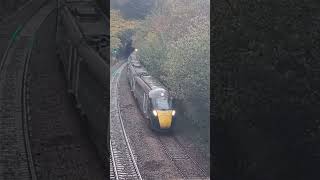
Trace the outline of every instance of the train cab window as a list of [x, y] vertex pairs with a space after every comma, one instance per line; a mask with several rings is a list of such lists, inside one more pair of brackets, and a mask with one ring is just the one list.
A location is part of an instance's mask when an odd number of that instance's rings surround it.
[[167, 109], [171, 109], [171, 104], [168, 99], [169, 98], [162, 97], [160, 98], [156, 98], [152, 100], [152, 102], [154, 109], [162, 109], [166, 110]]

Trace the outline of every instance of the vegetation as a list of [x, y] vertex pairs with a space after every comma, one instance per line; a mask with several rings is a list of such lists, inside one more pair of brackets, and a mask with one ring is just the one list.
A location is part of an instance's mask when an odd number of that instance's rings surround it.
[[111, 27], [111, 50], [117, 50], [117, 52], [113, 54], [119, 58], [123, 57], [124, 58], [128, 56], [132, 50], [132, 37], [136, 31], [136, 28], [140, 23], [145, 18], [147, 14], [149, 14], [154, 4], [154, 0], [136, 0], [132, 1], [126, 0], [111, 0], [110, 2], [111, 12], [110, 10], [111, 19], [110, 23]]
[[151, 9], [152, 9], [155, 0], [111, 0], [110, 4], [112, 9], [116, 9], [121, 11], [125, 19], [137, 20], [141, 20], [145, 18], [145, 16], [149, 14]]
[[116, 54], [120, 54], [121, 53], [121, 49], [126, 49], [127, 44], [131, 37], [133, 33], [133, 31], [137, 26], [139, 23], [139, 21], [137, 21], [127, 20], [122, 17], [122, 15], [119, 10], [112, 9], [110, 12], [111, 17], [110, 18], [110, 25], [111, 45], [111, 50], [117, 50], [118, 53]]
[[209, 133], [209, 85], [210, 63], [209, 56], [210, 28], [209, 24], [210, 4], [209, 0], [192, 1], [186, 0], [153, 0], [148, 3], [144, 0], [133, 1], [119, 0], [110, 2], [112, 10], [111, 19], [112, 32], [111, 43], [112, 48], [121, 48], [121, 55], [133, 40], [132, 46], [139, 49], [138, 54], [139, 58], [151, 74], [161, 80], [170, 90], [177, 100], [178, 113], [185, 118], [188, 117], [190, 122], [200, 127], [205, 128], [203, 132]]
[[[211, 22], [212, 47], [211, 54], [212, 62], [209, 61], [209, 0], [192, 1], [188, 0], [154, 0], [154, 7], [139, 25], [135, 27], [136, 33], [133, 37], [134, 47], [139, 48], [138, 55], [149, 71], [169, 87], [184, 108], [183, 112], [196, 124], [208, 127], [209, 69], [211, 65], [212, 85], [214, 102], [211, 107], [214, 119], [212, 133], [214, 138], [213, 161], [214, 176], [218, 179], [260, 179], [264, 180], [303, 179], [311, 180], [320, 175], [318, 169], [320, 145], [320, 70], [320, 31], [320, 3], [315, 0], [264, 0], [250, 1], [242, 0], [234, 1], [228, 0], [214, 1]], [[129, 1], [122, 0], [122, 6]]]
[[290, 179], [313, 179], [320, 176], [317, 169], [319, 161], [320, 139], [319, 129], [320, 125], [319, 119], [320, 115], [320, 70], [320, 38], [320, 4], [315, 0], [307, 0], [297, 1], [289, 0], [229, 1], [216, 1], [213, 11], [212, 25], [213, 61], [213, 87], [215, 100], [214, 143], [214, 161], [215, 175], [224, 179], [271, 179], [275, 180]]
[[186, 118], [188, 117], [191, 122], [200, 127], [206, 128], [205, 132], [209, 133], [209, 87], [210, 62], [209, 58], [210, 48], [209, 44], [210, 40], [209, 0], [190, 1], [186, 0], [156, 0], [154, 8], [139, 27], [133, 39], [133, 46], [139, 49], [138, 54], [139, 58], [153, 76], [158, 77], [170, 90], [177, 100], [179, 106], [178, 113]]

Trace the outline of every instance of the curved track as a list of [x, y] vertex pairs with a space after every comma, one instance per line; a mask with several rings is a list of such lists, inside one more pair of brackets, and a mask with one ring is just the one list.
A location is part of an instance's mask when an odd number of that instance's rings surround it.
[[0, 176], [5, 179], [10, 178], [37, 179], [35, 172], [31, 151], [28, 129], [28, 118], [26, 113], [28, 108], [25, 103], [25, 96], [26, 92], [25, 90], [27, 63], [30, 56], [34, 34], [41, 24], [46, 18], [55, 8], [54, 3], [50, 3], [44, 7], [27, 22], [23, 26], [21, 25], [13, 35], [13, 37], [4, 54], [0, 67], [0, 100], [1, 117], [0, 121], [2, 129], [0, 129], [1, 135], [1, 148], [2, 146], [1, 158], [4, 158], [0, 166], [5, 166], [0, 168], [1, 169]]
[[172, 162], [176, 168], [179, 173], [186, 179], [207, 179], [207, 175], [205, 170], [190, 156], [188, 152], [185, 148], [175, 136], [168, 136], [162, 135], [164, 136], [156, 136], [159, 141], [162, 148], [166, 155]]
[[126, 64], [122, 64], [112, 75], [111, 83], [110, 100], [110, 133], [111, 141], [110, 139], [111, 160], [110, 158], [111, 164], [110, 171], [111, 179], [142, 179], [131, 148], [126, 132], [124, 128], [123, 121], [121, 115], [118, 99], [118, 84], [121, 73], [124, 68]]
[[3, 52], [7, 52], [11, 46], [11, 45], [17, 34], [22, 28], [24, 24], [28, 23], [32, 16], [42, 8], [49, 0], [30, 0], [24, 5], [13, 13], [13, 14], [6, 18], [1, 20], [0, 25], [0, 58], [0, 63], [4, 61], [1, 61], [1, 60], [6, 58], [6, 54]]
[[66, 91], [65, 82], [61, 73], [58, 69], [58, 60], [55, 56], [54, 37], [56, 14], [56, 1], [52, 0], [47, 4], [44, 4], [31, 18], [18, 28], [9, 44], [1, 62], [0, 71], [0, 154], [0, 179], [105, 179], [106, 177], [102, 164], [99, 160], [95, 150], [87, 137], [84, 129], [80, 127], [81, 119], [75, 109]]
[[123, 71], [119, 83], [119, 94], [122, 117], [127, 134], [130, 138], [131, 145], [137, 157], [136, 159], [142, 178], [147, 179], [193, 179], [197, 180], [204, 179], [210, 179], [208, 166], [209, 160], [202, 160], [204, 155], [201, 148], [197, 147], [197, 143], [194, 143], [190, 137], [193, 133], [197, 133], [196, 131], [188, 132], [187, 134], [183, 134], [179, 131], [171, 133], [161, 133], [152, 131], [148, 125], [148, 120], [143, 117], [140, 110], [137, 106], [137, 101], [132, 95], [128, 82], [127, 74]]

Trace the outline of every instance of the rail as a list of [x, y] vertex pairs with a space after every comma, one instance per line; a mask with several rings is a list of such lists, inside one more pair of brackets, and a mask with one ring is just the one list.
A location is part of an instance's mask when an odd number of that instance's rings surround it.
[[[8, 102], [3, 102], [2, 106], [7, 103], [14, 104], [18, 109], [10, 108], [7, 113], [12, 113], [18, 123], [19, 124], [10, 124], [16, 129], [17, 133], [22, 132], [22, 138], [17, 140], [23, 143], [20, 145], [22, 149], [16, 151], [22, 151], [27, 161], [19, 160], [19, 165], [21, 165], [21, 171], [28, 172], [28, 176], [33, 180], [37, 179], [32, 156], [29, 135], [28, 122], [29, 118], [27, 114], [29, 108], [26, 103], [27, 93], [26, 85], [28, 65], [33, 45], [33, 41], [36, 34], [42, 23], [45, 22], [46, 18], [54, 12], [54, 4], [49, 4], [46, 6], [48, 1], [44, 1], [39, 8], [37, 12], [22, 24], [13, 32], [8, 45], [1, 60], [0, 71], [1, 76], [4, 75], [0, 82], [2, 87], [7, 86], [1, 95], [12, 94], [13, 96], [2, 97]], [[7, 84], [11, 81], [16, 81], [14, 83]], [[16, 89], [19, 94], [14, 94]], [[4, 76], [10, 76], [9, 80]], [[27, 170], [24, 170], [24, 166], [27, 166]], [[19, 172], [12, 172], [19, 175]], [[20, 112], [21, 109], [21, 115], [16, 112]], [[7, 128], [11, 128], [9, 124]], [[11, 91], [13, 92], [6, 92]]]
[[121, 115], [118, 98], [118, 84], [121, 73], [124, 68], [126, 64], [122, 64], [114, 73], [111, 82], [111, 92], [110, 97], [111, 95], [110, 104], [110, 130], [111, 138], [110, 144], [111, 154], [113, 165], [113, 171], [117, 180], [124, 179], [142, 179], [141, 175], [136, 162], [126, 133]]

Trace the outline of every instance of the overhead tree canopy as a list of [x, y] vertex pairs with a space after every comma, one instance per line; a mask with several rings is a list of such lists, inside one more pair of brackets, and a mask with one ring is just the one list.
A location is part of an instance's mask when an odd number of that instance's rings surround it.
[[[113, 8], [110, 12], [111, 16], [110, 21], [110, 26], [111, 44], [111, 49], [118, 49], [122, 46], [121, 41], [122, 35], [124, 35], [128, 30], [132, 30], [134, 29], [138, 26], [139, 22], [137, 21], [133, 21], [124, 19], [122, 16], [121, 12], [118, 10], [113, 10]], [[126, 38], [130, 38], [128, 37], [125, 35]]]
[[138, 19], [140, 20], [145, 18], [150, 12], [154, 4], [155, 0], [111, 0], [111, 7], [115, 9], [117, 9], [121, 11], [125, 19]]

